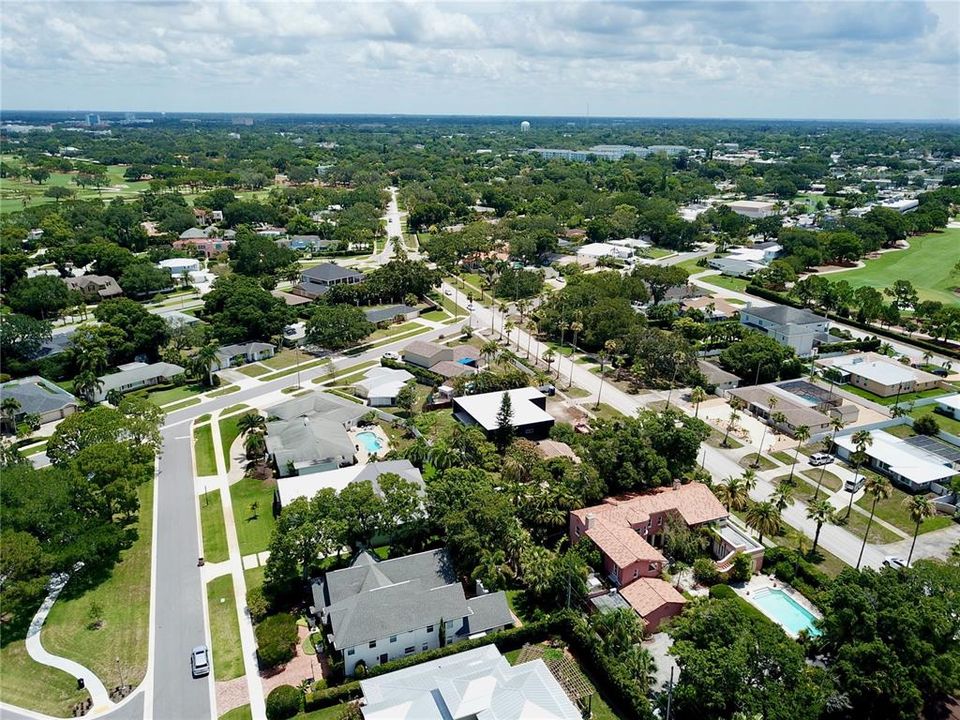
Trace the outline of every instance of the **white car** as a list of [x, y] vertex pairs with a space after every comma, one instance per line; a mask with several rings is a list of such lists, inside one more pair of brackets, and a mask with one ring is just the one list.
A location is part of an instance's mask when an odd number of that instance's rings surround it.
[[193, 678], [198, 678], [208, 675], [210, 671], [210, 662], [208, 649], [205, 645], [201, 645], [194, 648], [191, 653], [191, 670]]
[[907, 565], [905, 561], [901, 558], [894, 556], [888, 556], [884, 558], [882, 565], [896, 569], [906, 569]]
[[398, 361], [402, 358], [399, 353], [394, 351], [388, 351], [382, 354], [382, 358], [386, 360]]
[[449, 289], [444, 289], [444, 293], [446, 296], [450, 296], [452, 295], [452, 291]]
[[473, 311], [475, 308], [474, 303], [470, 302], [469, 304], [468, 302], [467, 308], [469, 311]]

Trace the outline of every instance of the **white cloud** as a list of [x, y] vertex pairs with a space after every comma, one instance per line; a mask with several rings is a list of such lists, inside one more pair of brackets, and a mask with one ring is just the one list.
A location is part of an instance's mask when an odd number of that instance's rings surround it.
[[594, 114], [798, 117], [958, 117], [960, 113], [960, 5], [953, 2], [605, 2], [342, 2], [242, 0], [173, 2], [5, 1], [0, 42], [3, 101], [6, 107], [220, 111], [381, 112], [552, 114], [580, 113], [588, 102]]

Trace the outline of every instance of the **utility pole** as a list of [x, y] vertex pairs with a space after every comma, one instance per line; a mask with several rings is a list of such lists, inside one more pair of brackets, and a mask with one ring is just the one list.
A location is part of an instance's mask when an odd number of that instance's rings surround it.
[[666, 709], [665, 716], [664, 720], [670, 720], [671, 716], [672, 695], [673, 689], [673, 685], [674, 669], [675, 668], [671, 667], [669, 683], [668, 682], [667, 700], [667, 704]]

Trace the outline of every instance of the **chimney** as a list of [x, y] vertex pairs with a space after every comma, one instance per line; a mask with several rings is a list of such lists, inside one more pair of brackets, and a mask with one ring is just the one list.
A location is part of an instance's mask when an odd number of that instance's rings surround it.
[[597, 517], [593, 514], [588, 514], [585, 519], [586, 530], [592, 530], [596, 525]]
[[673, 490], [676, 491], [680, 489], [681, 483], [679, 479], [674, 479], [673, 484]]

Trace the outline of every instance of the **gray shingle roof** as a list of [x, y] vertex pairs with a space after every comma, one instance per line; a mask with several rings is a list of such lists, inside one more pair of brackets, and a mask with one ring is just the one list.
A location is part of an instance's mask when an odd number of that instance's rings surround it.
[[506, 600], [506, 595], [500, 591], [484, 595], [480, 595], [468, 600], [468, 606], [471, 613], [466, 619], [463, 636], [468, 637], [474, 634], [502, 628], [513, 624], [513, 619]]
[[305, 415], [316, 414], [322, 414], [325, 419], [339, 422], [343, 424], [354, 422], [368, 413], [370, 409], [363, 405], [341, 398], [331, 394], [317, 391], [310, 394], [288, 400], [269, 408], [269, 415], [283, 420], [287, 420]]
[[135, 367], [112, 374], [103, 376], [98, 379], [102, 382], [101, 392], [105, 393], [116, 388], [155, 379], [170, 379], [185, 372], [183, 367], [171, 363], [159, 362]]
[[30, 376], [0, 384], [0, 399], [12, 398], [19, 402], [20, 408], [17, 414], [36, 414], [40, 415], [61, 409], [70, 405], [77, 405], [77, 399], [70, 393], [49, 381], [38, 376]]
[[251, 342], [220, 346], [217, 351], [217, 357], [222, 360], [228, 360], [233, 357], [241, 355], [246, 357], [267, 350], [273, 350], [273, 345], [265, 342]]
[[272, 454], [282, 474], [290, 464], [305, 463], [313, 465], [334, 461], [340, 458], [352, 458], [355, 450], [354, 444], [341, 423], [316, 415], [312, 415], [284, 420], [268, 422], [266, 426], [267, 433], [266, 444], [268, 452]]
[[416, 308], [406, 305], [397, 305], [390, 307], [365, 311], [365, 315], [367, 320], [373, 323], [377, 323], [382, 321], [393, 320], [395, 317], [404, 315], [416, 311]]
[[353, 278], [358, 279], [362, 279], [362, 274], [354, 270], [342, 267], [332, 263], [322, 263], [303, 271], [302, 276], [302, 280], [317, 283], [322, 283]]

